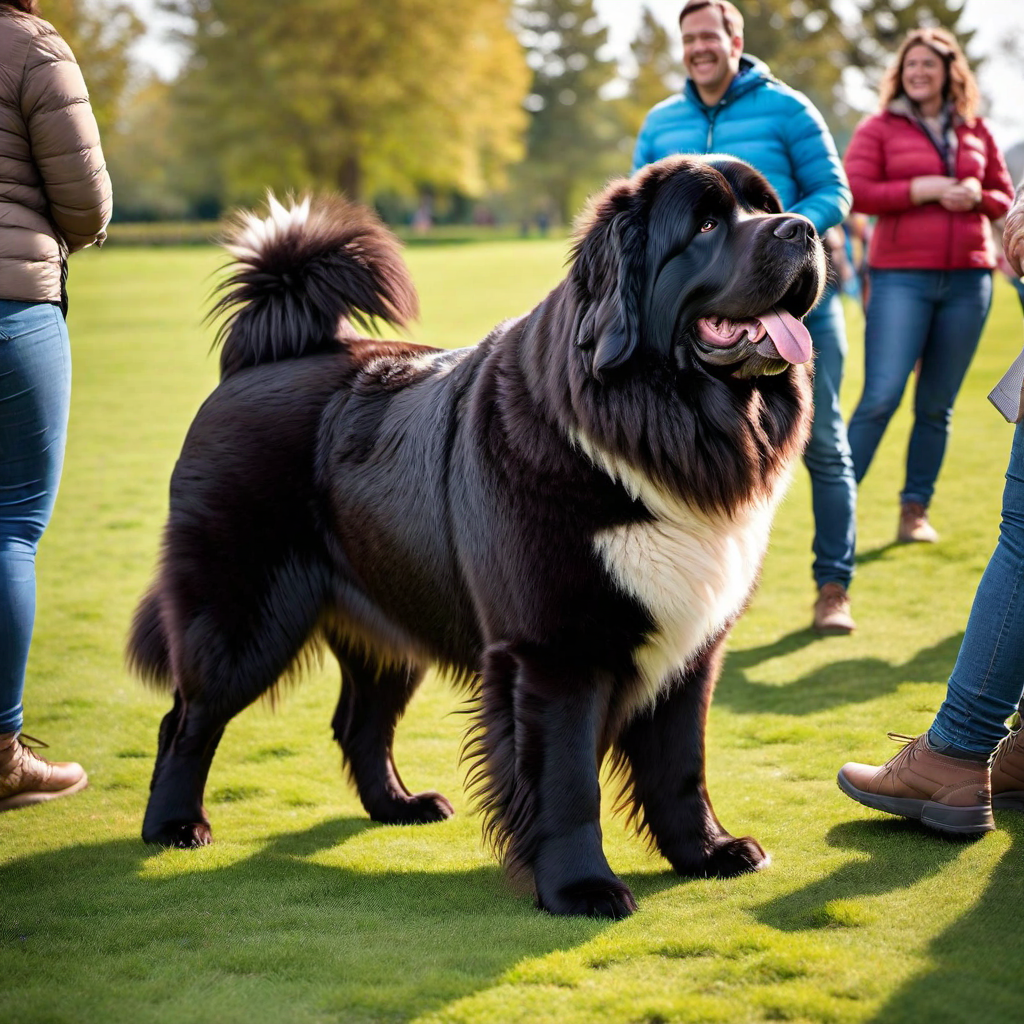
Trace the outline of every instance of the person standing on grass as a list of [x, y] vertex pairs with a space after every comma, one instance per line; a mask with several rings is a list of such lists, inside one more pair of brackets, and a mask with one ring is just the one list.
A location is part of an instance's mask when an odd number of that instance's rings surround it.
[[74, 793], [87, 785], [87, 775], [77, 763], [49, 763], [21, 741], [22, 697], [35, 611], [35, 554], [55, 501], [63, 460], [70, 399], [70, 350], [65, 320], [67, 255], [103, 239], [111, 211], [111, 189], [85, 84], [71, 50], [50, 24], [40, 18], [37, 0], [0, 0], [0, 239], [0, 812]]
[[[656, 105], [646, 117], [637, 139], [632, 169], [676, 153], [724, 153], [744, 160], [758, 169], [778, 191], [784, 210], [808, 217], [821, 237], [831, 228], [842, 223], [850, 208], [850, 193], [835, 144], [819, 112], [805, 97], [776, 79], [762, 61], [743, 53], [743, 18], [729, 0], [687, 0], [680, 13], [684, 67], [688, 76], [683, 92]], [[850, 634], [855, 628], [848, 591], [854, 573], [856, 485], [839, 399], [846, 349], [845, 328], [841, 303], [835, 286], [831, 284], [820, 302], [805, 319], [815, 350], [812, 429], [804, 460], [810, 474], [815, 525], [813, 574], [818, 590], [812, 626], [821, 634]]]
[[[889, 734], [908, 743], [881, 768], [853, 762], [840, 769], [837, 782], [845, 794], [866, 806], [917, 820], [934, 830], [958, 834], [981, 834], [994, 829], [992, 807], [1024, 811], [1024, 730], [1020, 729], [1024, 698], [1024, 352], [993, 391], [993, 400], [1008, 419], [1017, 420], [1006, 477], [999, 540], [977, 589], [959, 654], [948, 682], [945, 699], [929, 729], [915, 739]], [[1018, 278], [1024, 271], [1024, 187], [1022, 183], [1005, 224], [1003, 242], [1006, 258]]]
[[913, 427], [909, 442], [897, 534], [898, 542], [935, 542], [939, 538], [927, 515], [946, 447], [954, 402], [978, 344], [991, 304], [995, 252], [990, 223], [1005, 215], [1014, 190], [1004, 160], [983, 120], [977, 116], [978, 88], [957, 39], [941, 28], [922, 28], [907, 34], [881, 86], [882, 110], [857, 126], [846, 153], [845, 164], [857, 213], [878, 215], [868, 251], [870, 297], [866, 311], [864, 388], [847, 430], [858, 483], [864, 477], [916, 364], [921, 364], [915, 388]]

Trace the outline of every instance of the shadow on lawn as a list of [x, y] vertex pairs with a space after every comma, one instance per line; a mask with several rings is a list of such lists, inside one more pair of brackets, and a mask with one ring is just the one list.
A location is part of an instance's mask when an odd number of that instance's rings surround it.
[[857, 552], [855, 556], [855, 564], [860, 567], [864, 566], [880, 559], [893, 549], [905, 546], [906, 545], [894, 540], [883, 544], [875, 548]]
[[997, 826], [1012, 835], [1012, 843], [991, 875], [978, 902], [929, 944], [930, 968], [897, 990], [873, 1019], [879, 1024], [916, 1024], [921, 1021], [939, 1023], [1020, 1020], [1024, 1004], [1024, 975], [1021, 971], [1020, 951], [1024, 905], [1024, 816], [1014, 811], [996, 812]]
[[[612, 924], [603, 920], [552, 917], [534, 910], [531, 898], [513, 893], [497, 864], [461, 871], [355, 869], [319, 862], [316, 857], [378, 826], [364, 819], [342, 818], [272, 838], [258, 852], [231, 864], [211, 865], [212, 850], [159, 852], [133, 839], [74, 846], [24, 857], [0, 867], [0, 971], [6, 991], [29, 1020], [64, 1020], [70, 992], [97, 1019], [182, 1019], [209, 1002], [222, 1020], [407, 1020], [494, 985], [515, 963], [585, 943]], [[645, 875], [625, 878], [640, 900], [681, 881], [673, 876]]]
[[[1024, 982], [1019, 959], [1022, 909], [1024, 905], [1024, 817], [1017, 812], [997, 812], [997, 826], [1011, 835], [1011, 845], [985, 884], [985, 889], [975, 904], [926, 947], [930, 967], [896, 991], [874, 1017], [875, 1024], [918, 1024], [922, 1021], [941, 1023], [1018, 1020], [1024, 1001]], [[759, 920], [782, 931], [856, 927], [884, 919], [884, 913], [858, 904], [857, 899], [902, 891], [940, 871], [963, 850], [966, 840], [944, 839], [912, 822], [894, 818], [890, 821], [847, 822], [832, 828], [827, 836], [830, 845], [869, 853], [871, 859], [845, 864], [832, 875], [765, 904], [756, 910]]]
[[783, 932], [838, 926], [855, 926], [868, 920], [849, 908], [849, 902], [865, 896], [871, 897], [906, 889], [941, 870], [961, 852], [965, 841], [940, 837], [905, 819], [894, 818], [890, 820], [846, 822], [832, 828], [825, 839], [830, 846], [867, 853], [871, 859], [848, 862], [832, 874], [803, 888], [772, 900], [757, 910], [758, 919]]
[[933, 682], [946, 679], [959, 651], [963, 633], [959, 632], [919, 651], [905, 663], [893, 665], [879, 659], [869, 657], [834, 661], [784, 685], [772, 685], [750, 682], [745, 671], [770, 659], [788, 655], [820, 640], [810, 629], [791, 633], [767, 645], [728, 653], [715, 693], [715, 703], [726, 705], [737, 714], [757, 714], [765, 712], [780, 714], [805, 715], [857, 702], [869, 701], [894, 691], [903, 682]]

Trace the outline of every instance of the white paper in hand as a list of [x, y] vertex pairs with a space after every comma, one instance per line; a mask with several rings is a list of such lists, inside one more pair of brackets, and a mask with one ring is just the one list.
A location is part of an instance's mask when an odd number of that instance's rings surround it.
[[1024, 352], [1023, 350], [987, 397], [1009, 423], [1016, 423], [1024, 419]]

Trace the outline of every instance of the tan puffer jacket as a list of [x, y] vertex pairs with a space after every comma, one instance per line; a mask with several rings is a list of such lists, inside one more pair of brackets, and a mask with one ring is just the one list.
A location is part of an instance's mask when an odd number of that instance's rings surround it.
[[49, 23], [0, 5], [0, 299], [60, 302], [62, 264], [69, 253], [103, 240], [111, 211], [111, 188], [85, 83], [72, 51]]

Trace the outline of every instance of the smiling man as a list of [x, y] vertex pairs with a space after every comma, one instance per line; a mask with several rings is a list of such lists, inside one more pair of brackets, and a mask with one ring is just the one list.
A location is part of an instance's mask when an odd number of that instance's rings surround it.
[[[820, 235], [842, 222], [850, 209], [851, 195], [834, 142], [819, 112], [805, 96], [776, 79], [764, 63], [743, 52], [743, 18], [729, 0], [688, 0], [680, 14], [684, 65], [688, 78], [683, 91], [654, 106], [637, 136], [633, 170], [675, 153], [723, 153], [745, 160], [766, 176], [778, 193], [785, 211], [806, 215]], [[838, 400], [847, 345], [841, 305], [835, 290], [830, 288], [816, 308], [805, 319], [815, 350], [814, 417], [805, 462], [810, 473], [815, 524], [813, 576], [818, 589], [813, 625], [820, 634], [848, 634], [855, 628], [848, 591], [854, 568], [856, 492], [853, 464]]]

